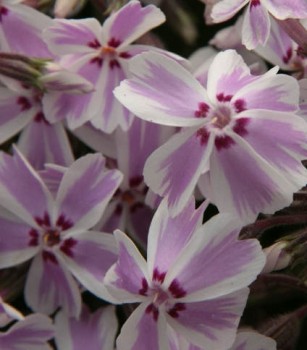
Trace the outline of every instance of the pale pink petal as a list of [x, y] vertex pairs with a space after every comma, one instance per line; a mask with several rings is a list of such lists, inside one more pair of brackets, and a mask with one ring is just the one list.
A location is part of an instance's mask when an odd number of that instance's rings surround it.
[[11, 51], [36, 57], [49, 58], [51, 55], [45, 43], [42, 39], [42, 31], [53, 23], [52, 22], [51, 18], [38, 11], [35, 10], [28, 6], [5, 1], [5, 3], [1, 4], [7, 11], [2, 17], [0, 28], [3, 32]]
[[51, 195], [47, 188], [40, 177], [17, 149], [15, 148], [14, 156], [10, 156], [4, 153], [0, 153], [0, 200], [6, 208], [21, 218], [30, 225], [36, 225], [35, 220], [38, 217], [43, 217], [51, 205]]
[[244, 87], [248, 84], [258, 78], [251, 75], [249, 68], [242, 58], [236, 51], [232, 50], [227, 50], [216, 55], [209, 69], [208, 76], [208, 84], [207, 82], [208, 95], [211, 101], [215, 101], [218, 102], [220, 93], [225, 97], [232, 96], [240, 89]]
[[42, 118], [42, 119], [33, 121], [24, 129], [19, 138], [18, 145], [19, 148], [35, 169], [43, 169], [45, 163], [52, 163], [65, 166], [69, 166], [73, 161], [73, 156], [72, 151], [66, 132], [62, 123], [50, 124]]
[[119, 303], [136, 302], [141, 302], [146, 300], [146, 294], [148, 289], [149, 281], [147, 274], [147, 266], [144, 259], [134, 244], [123, 232], [116, 230], [114, 234], [118, 244], [118, 261], [110, 269], [107, 273], [104, 282], [110, 294], [116, 298]]
[[77, 19], [72, 19], [68, 20], [64, 19], [53, 19], [53, 25], [44, 31], [44, 38], [53, 53], [60, 55], [75, 53], [89, 53], [95, 50], [93, 46], [96, 40], [99, 44], [99, 35], [101, 26], [97, 19], [93, 18]]
[[74, 318], [70, 318], [62, 311], [57, 314], [55, 320], [56, 333], [55, 338], [57, 347], [62, 350], [82, 350], [86, 349], [93, 350], [112, 350], [114, 347], [114, 342], [117, 329], [117, 321], [114, 306], [109, 306], [99, 309], [93, 313], [90, 313], [88, 309], [84, 306], [79, 319]]
[[148, 269], [153, 279], [157, 275], [165, 274], [169, 268], [186, 246], [196, 229], [201, 225], [206, 204], [201, 206], [196, 211], [194, 198], [192, 197], [185, 208], [174, 218], [170, 217], [167, 206], [167, 202], [164, 200], [157, 209], [151, 224], [148, 237], [148, 250], [147, 255]]
[[64, 214], [67, 218], [73, 222], [75, 228], [87, 229], [94, 226], [101, 216], [105, 208], [122, 180], [122, 174], [117, 170], [107, 170], [105, 167], [105, 160], [102, 155], [98, 154], [90, 154], [78, 159], [72, 165], [65, 173], [59, 188], [56, 201], [58, 205], [59, 215]]
[[167, 315], [167, 321], [176, 331], [191, 343], [204, 349], [227, 349], [230, 343], [231, 345], [235, 338], [238, 325], [246, 303], [249, 291], [247, 287], [241, 290], [225, 296], [209, 300], [191, 303], [184, 303], [184, 310], [177, 313], [175, 318], [171, 315]]
[[103, 24], [103, 36], [107, 41], [114, 40], [119, 42], [118, 46], [127, 45], [129, 44], [153, 28], [159, 25], [165, 21], [165, 17], [161, 10], [152, 5], [146, 6], [143, 9], [139, 1], [132, 0], [118, 11], [109, 17]]
[[218, 214], [211, 219], [196, 231], [184, 249], [170, 268], [165, 278], [165, 285], [181, 286], [184, 292], [180, 302], [189, 301], [201, 301], [205, 299], [210, 299], [228, 294], [247, 286], [255, 279], [262, 269], [265, 263], [265, 256], [262, 252], [260, 244], [257, 240], [237, 240], [240, 229], [240, 223], [237, 218], [230, 214]]
[[167, 326], [164, 314], [160, 313], [157, 320], [154, 319], [150, 313], [146, 312], [149, 303], [142, 303], [132, 314], [123, 326], [120, 334], [116, 341], [117, 350], [139, 350], [143, 349], [150, 350], [156, 350], [158, 349], [169, 350], [166, 334], [166, 328]]
[[245, 13], [242, 28], [242, 42], [249, 51], [255, 48], [259, 45], [265, 45], [269, 37], [270, 31], [270, 18], [268, 12], [263, 4], [259, 1], [260, 2], [251, 2]]
[[3, 301], [1, 297], [0, 298], [0, 326], [1, 328], [6, 326], [14, 320], [20, 320], [24, 319], [24, 316], [16, 309], [10, 305], [4, 302]]
[[71, 316], [78, 317], [81, 310], [81, 296], [77, 284], [65, 266], [54, 253], [48, 251], [43, 251], [42, 253], [37, 255], [33, 261], [29, 270], [25, 288], [25, 299], [28, 305], [35, 311], [47, 314], [51, 314], [59, 307], [63, 308], [66, 313]]
[[28, 99], [19, 92], [11, 90], [5, 87], [0, 87], [0, 143], [4, 142], [16, 134], [21, 130], [32, 120], [36, 113], [36, 107], [32, 108]]
[[223, 22], [231, 18], [242, 8], [247, 4], [249, 0], [222, 0], [214, 4], [211, 12], [211, 16], [213, 20], [215, 23]]
[[19, 219], [15, 215], [8, 212], [3, 208], [1, 206], [0, 211], [0, 228], [1, 226], [0, 235], [0, 268], [4, 268], [17, 265], [30, 259], [37, 253], [39, 249], [38, 244], [33, 244], [33, 237], [30, 236], [31, 231], [31, 227], [30, 227]]
[[279, 111], [286, 112], [294, 112], [298, 110], [299, 86], [295, 78], [282, 74], [276, 74], [277, 72], [275, 68], [274, 68], [249, 84], [243, 87], [234, 94], [232, 101], [236, 101], [239, 100], [244, 103], [244, 109], [258, 109]]
[[46, 164], [44, 169], [39, 171], [39, 173], [45, 184], [54, 197], [56, 197], [56, 195], [58, 191], [59, 186], [61, 182], [65, 172], [68, 169], [65, 167], [53, 164]]
[[239, 330], [235, 341], [231, 348], [228, 350], [276, 350], [276, 343], [273, 339], [257, 333], [252, 331], [241, 331]]
[[307, 149], [306, 145], [307, 131], [307, 126], [306, 122], [296, 115], [272, 111], [248, 111], [249, 118], [246, 127], [248, 131], [243, 137], [253, 148], [257, 153], [271, 164], [277, 167], [288, 180], [300, 186], [305, 182], [307, 174], [305, 168], [300, 162], [307, 157]]
[[83, 233], [66, 235], [60, 246], [58, 254], [61, 254], [67, 268], [84, 287], [94, 294], [105, 300], [112, 302], [114, 298], [108, 293], [104, 285], [103, 280], [107, 271], [117, 260], [117, 251], [116, 242], [113, 235], [100, 232], [88, 231]]
[[178, 214], [187, 203], [193, 192], [200, 175], [208, 169], [209, 160], [213, 145], [213, 139], [206, 130], [195, 130], [195, 128], [191, 128], [175, 135], [165, 144], [156, 150], [148, 159], [145, 165], [144, 172], [145, 181], [153, 191], [163, 197], [167, 197], [169, 207], [172, 215]]
[[0, 333], [0, 345], [1, 349], [6, 350], [50, 350], [51, 348], [47, 341], [53, 337], [54, 333], [54, 328], [51, 319], [44, 315], [37, 314], [33, 314], [28, 316], [22, 320], [14, 324], [8, 331], [4, 333]]
[[90, 106], [98, 106], [97, 111], [90, 121], [94, 127], [108, 133], [112, 133], [119, 124], [123, 130], [127, 130], [131, 123], [132, 117], [129, 111], [120, 104], [113, 94], [114, 89], [126, 76], [119, 63], [112, 65], [112, 61], [106, 59], [102, 67], [101, 77], [96, 85], [97, 89]]
[[220, 212], [231, 212], [240, 216], [241, 220], [246, 223], [253, 222], [260, 212], [271, 213], [288, 205], [292, 202], [293, 197], [293, 193], [300, 189], [306, 182], [301, 175], [291, 181], [277, 168], [270, 164], [256, 153], [247, 143], [243, 138], [234, 133], [231, 135], [233, 142], [228, 148], [219, 149], [214, 149], [210, 161], [210, 181], [212, 186], [213, 202], [218, 208]]
[[130, 60], [130, 67], [133, 78], [123, 81], [114, 91], [115, 95], [123, 105], [136, 115], [145, 120], [165, 125], [176, 126], [194, 126], [203, 124], [203, 118], [197, 118], [194, 113], [199, 110], [199, 104], [207, 101], [205, 89], [200, 84], [188, 71], [175, 61], [163, 55], [155, 53], [143, 53]]
[[262, 0], [264, 4], [264, 5], [271, 14], [276, 18], [282, 20], [289, 18], [306, 18], [307, 14], [307, 2], [304, 0], [290, 0], [292, 1], [284, 0]]

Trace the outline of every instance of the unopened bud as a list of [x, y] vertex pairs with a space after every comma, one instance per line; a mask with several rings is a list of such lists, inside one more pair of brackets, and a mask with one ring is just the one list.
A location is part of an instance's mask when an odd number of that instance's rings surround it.
[[262, 273], [268, 273], [273, 271], [277, 271], [286, 268], [289, 264], [291, 260], [291, 255], [287, 253], [285, 249], [288, 243], [284, 242], [277, 242], [271, 246], [264, 249], [264, 253], [266, 254], [266, 263], [262, 271]]

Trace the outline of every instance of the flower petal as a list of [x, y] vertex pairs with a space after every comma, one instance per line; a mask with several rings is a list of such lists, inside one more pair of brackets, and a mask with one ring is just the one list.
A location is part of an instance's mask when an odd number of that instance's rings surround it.
[[130, 68], [133, 78], [124, 81], [113, 91], [117, 99], [134, 114], [145, 120], [165, 125], [176, 126], [193, 126], [203, 124], [203, 118], [196, 118], [195, 113], [199, 108], [199, 103], [206, 101], [206, 91], [192, 75], [192, 74], [175, 61], [163, 55], [153, 52], [141, 54], [130, 60]]
[[114, 348], [114, 343], [117, 327], [117, 321], [114, 306], [109, 306], [99, 309], [91, 314], [85, 306], [83, 309], [79, 319], [69, 318], [62, 310], [57, 314], [55, 320], [56, 333], [55, 338], [58, 349], [68, 350], [85, 349], [97, 350], [100, 349], [110, 350]]
[[153, 218], [150, 228], [148, 238], [148, 249], [147, 256], [148, 268], [150, 276], [154, 277], [155, 273], [163, 274], [168, 271], [169, 268], [186, 246], [195, 231], [202, 223], [203, 214], [206, 206], [206, 203], [195, 210], [195, 201], [192, 197], [183, 211], [173, 218], [170, 215], [167, 206], [167, 202], [164, 200], [158, 208]]
[[233, 343], [235, 338], [238, 325], [242, 314], [245, 307], [249, 291], [247, 287], [234, 293], [221, 297], [209, 300], [191, 303], [185, 303], [183, 311], [178, 312], [175, 318], [168, 315], [167, 320], [171, 327], [191, 343], [204, 349], [228, 349], [229, 345]]
[[50, 350], [50, 345], [46, 342], [54, 336], [54, 330], [51, 319], [44, 315], [33, 314], [28, 316], [22, 320], [14, 324], [8, 331], [4, 333], [0, 333], [0, 345], [1, 349], [20, 350]]
[[87, 231], [87, 232], [76, 234], [68, 234], [61, 245], [59, 254], [61, 255], [66, 267], [84, 287], [94, 294], [108, 301], [112, 302], [114, 298], [108, 293], [104, 285], [103, 280], [107, 271], [117, 260], [117, 252], [116, 243], [113, 235], [101, 232]]
[[190, 128], [173, 136], [169, 141], [155, 151], [148, 159], [145, 165], [144, 172], [145, 181], [153, 191], [163, 197], [167, 197], [169, 207], [172, 215], [178, 214], [184, 207], [193, 193], [196, 184], [201, 174], [207, 170], [209, 163], [209, 158], [212, 151], [213, 143], [213, 138], [205, 131], [202, 133], [194, 128]]
[[39, 249], [38, 244], [31, 244], [31, 239], [34, 239], [30, 235], [31, 227], [24, 223], [14, 215], [6, 211], [4, 208], [0, 207], [0, 228], [1, 226], [0, 235], [0, 268], [4, 268], [17, 265], [28, 260], [34, 256]]
[[53, 25], [44, 31], [44, 38], [48, 45], [51, 51], [58, 55], [62, 55], [76, 53], [87, 53], [92, 52], [96, 49], [90, 45], [99, 39], [101, 26], [97, 19], [93, 18], [77, 19], [71, 19], [68, 20], [64, 19], [53, 19]]
[[37, 217], [43, 217], [44, 215], [52, 204], [52, 199], [50, 193], [42, 180], [18, 150], [15, 148], [14, 156], [10, 156], [4, 153], [0, 153], [0, 202], [7, 209], [14, 213], [30, 225], [36, 226], [35, 219]]
[[65, 173], [59, 188], [56, 200], [59, 210], [58, 215], [64, 214], [67, 218], [73, 222], [75, 228], [87, 229], [94, 226], [101, 216], [105, 208], [122, 180], [122, 176], [120, 172], [116, 170], [106, 170], [105, 165], [105, 160], [101, 154], [91, 154], [78, 159], [72, 165]]
[[230, 349], [231, 350], [276, 350], [276, 343], [273, 339], [257, 333], [252, 331], [239, 331], [237, 335], [236, 339], [233, 345]]
[[223, 22], [231, 18], [242, 8], [247, 4], [249, 0], [222, 0], [213, 5], [211, 16], [215, 24], [216, 23]]
[[160, 313], [157, 320], [153, 318], [151, 313], [146, 312], [149, 303], [142, 303], [132, 314], [123, 326], [120, 334], [116, 341], [117, 350], [141, 350], [139, 349], [154, 350], [160, 349], [169, 350], [166, 334], [166, 322], [164, 314]]
[[118, 261], [110, 269], [107, 273], [104, 282], [109, 292], [117, 299], [119, 303], [140, 302], [147, 299], [145, 297], [148, 287], [147, 266], [145, 261], [134, 244], [123, 232], [116, 230], [114, 233], [116, 239], [118, 243], [119, 254]]
[[307, 4], [305, 0], [291, 0], [290, 4], [287, 0], [264, 0], [263, 2], [268, 11], [276, 18], [283, 20], [289, 18], [306, 18], [307, 14]]
[[242, 42], [249, 51], [255, 48], [259, 45], [264, 46], [269, 38], [270, 30], [270, 18], [268, 12], [261, 2], [254, 2], [257, 4], [253, 6], [253, 2], [250, 2], [250, 4], [244, 15], [243, 23], [242, 28]]
[[156, 27], [165, 21], [165, 17], [161, 10], [156, 7], [157, 6], [150, 5], [143, 8], [142, 7], [139, 1], [132, 0], [118, 11], [109, 17], [103, 24], [103, 35], [105, 39], [110, 40], [115, 39], [120, 42], [119, 47], [129, 44], [153, 28]]
[[52, 163], [65, 166], [69, 166], [73, 161], [73, 156], [70, 144], [66, 133], [62, 123], [50, 124], [44, 120], [38, 120], [40, 121], [33, 120], [23, 131], [20, 136], [18, 143], [19, 148], [27, 158], [34, 168], [39, 169], [43, 169], [45, 163]]
[[189, 301], [201, 301], [205, 299], [211, 299], [228, 294], [245, 287], [251, 283], [261, 271], [265, 263], [265, 257], [257, 240], [239, 240], [237, 239], [240, 228], [237, 218], [230, 214], [218, 214], [211, 219], [198, 229], [188, 243], [184, 250], [177, 258], [168, 272], [164, 282], [166, 286], [175, 283], [183, 287], [186, 295], [180, 298], [180, 302]]
[[28, 275], [25, 288], [25, 299], [28, 305], [34, 310], [42, 313], [49, 314], [53, 313], [58, 307], [62, 307], [68, 315], [78, 317], [81, 310], [81, 296], [76, 282], [68, 271], [63, 263], [59, 259], [59, 257], [50, 252], [45, 251], [36, 256], [31, 265]]
[[[218, 102], [218, 95], [222, 94], [225, 96], [231, 96], [235, 94], [238, 90], [244, 87], [249, 83], [258, 78], [250, 74], [250, 69], [244, 61], [242, 57], [236, 51], [232, 50], [227, 50], [217, 54], [214, 59], [209, 69], [208, 74], [208, 81], [207, 85], [208, 95], [211, 101]], [[219, 68], [223, 66], [223, 69]]]

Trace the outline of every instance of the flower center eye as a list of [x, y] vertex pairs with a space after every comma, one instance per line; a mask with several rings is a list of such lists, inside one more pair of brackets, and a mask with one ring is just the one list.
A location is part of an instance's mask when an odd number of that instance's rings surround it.
[[154, 292], [153, 295], [153, 304], [157, 307], [162, 304], [167, 300], [170, 298], [168, 294], [163, 290], [158, 287], [157, 287]]
[[58, 230], [52, 229], [47, 229], [43, 235], [43, 241], [45, 245], [49, 247], [53, 247], [55, 245], [59, 244], [61, 240], [60, 237], [60, 231]]
[[104, 46], [101, 48], [101, 52], [104, 54], [110, 54], [112, 55], [116, 53], [116, 49], [113, 47], [108, 46]]
[[231, 116], [232, 114], [230, 108], [226, 106], [219, 106], [213, 113], [211, 119], [211, 124], [215, 126], [217, 128], [222, 129], [227, 125], [228, 125], [231, 120]]

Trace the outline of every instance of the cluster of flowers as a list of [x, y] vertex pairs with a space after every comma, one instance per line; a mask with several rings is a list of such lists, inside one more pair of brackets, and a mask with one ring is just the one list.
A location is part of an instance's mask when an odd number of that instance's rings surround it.
[[[235, 24], [219, 32], [211, 42], [222, 51], [207, 47], [199, 50], [187, 59], [156, 46], [134, 42], [166, 20], [162, 11], [150, 2], [128, 1], [104, 20], [102, 25], [97, 19], [54, 19], [18, 0], [0, 0], [0, 141], [3, 146], [0, 155], [0, 300], [0, 348], [7, 350], [81, 349], [102, 350], [276, 350], [275, 340], [250, 329], [238, 327], [249, 296], [249, 285], [262, 273], [285, 267], [290, 261], [280, 251], [272, 257], [264, 252], [257, 238], [240, 239], [239, 234], [242, 227], [255, 221], [260, 213], [270, 214], [289, 205], [294, 193], [307, 184], [307, 171], [301, 162], [307, 158], [307, 55], [306, 35], [307, 0], [205, 0], [207, 20], [217, 23], [228, 20], [248, 3], [248, 8]], [[85, 291], [110, 304], [91, 312], [81, 296]], [[75, 1], [57, 1], [57, 9], [64, 17], [75, 5]], [[203, 217], [209, 203], [215, 204], [219, 213], [203, 224]], [[17, 310], [14, 301], [21, 291], [26, 307], [25, 316]], [[122, 315], [119, 328], [114, 305], [128, 304]], [[293, 26], [300, 42], [291, 35]], [[20, 288], [16, 282], [26, 277]], [[264, 59], [273, 66], [269, 71]], [[278, 73], [279, 67], [290, 74]], [[6, 279], [15, 281], [7, 286]]]

